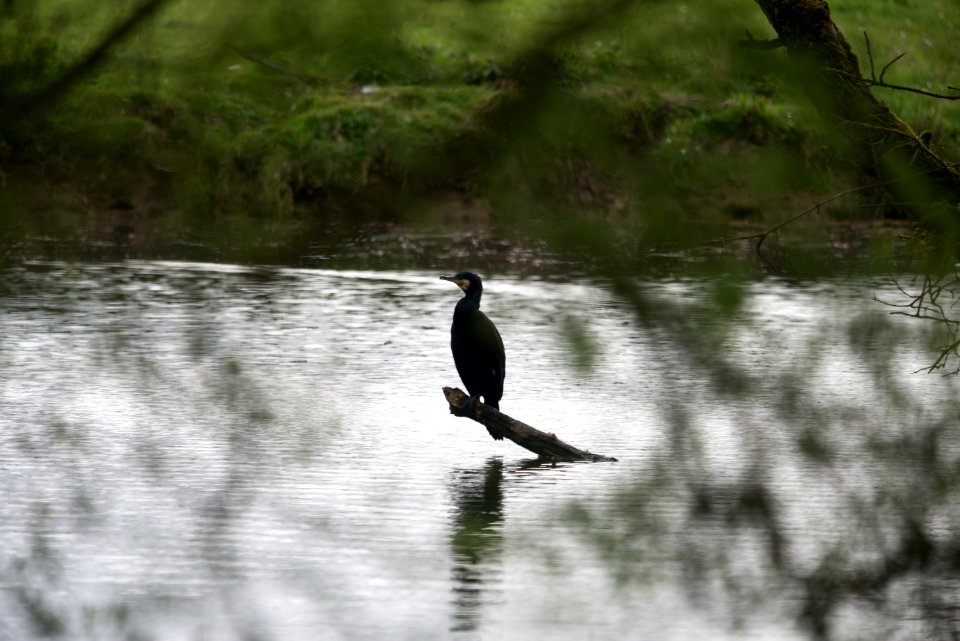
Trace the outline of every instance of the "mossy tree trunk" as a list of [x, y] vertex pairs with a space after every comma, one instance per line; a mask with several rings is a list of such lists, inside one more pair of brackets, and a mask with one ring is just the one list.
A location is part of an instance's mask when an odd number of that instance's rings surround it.
[[841, 133], [851, 159], [863, 168], [877, 183], [941, 240], [955, 250], [960, 239], [960, 176], [955, 167], [938, 156], [912, 128], [871, 93], [871, 83], [861, 75], [858, 59], [832, 18], [826, 0], [756, 0], [779, 37], [777, 43], [785, 48], [796, 65], [800, 82], [824, 120], [834, 130]]

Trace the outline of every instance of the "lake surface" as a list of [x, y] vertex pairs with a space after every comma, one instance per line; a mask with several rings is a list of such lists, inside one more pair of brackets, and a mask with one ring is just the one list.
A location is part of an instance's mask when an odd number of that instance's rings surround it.
[[587, 450], [618, 457], [618, 463], [544, 465], [510, 442], [494, 442], [479, 424], [449, 415], [441, 387], [460, 384], [449, 351], [449, 322], [460, 291], [435, 273], [266, 268], [171, 262], [126, 262], [110, 264], [35, 263], [3, 271], [0, 320], [0, 638], [216, 640], [509, 639], [664, 639], [951, 638], [960, 628], [958, 378], [914, 373], [937, 357], [919, 321], [891, 315], [874, 297], [898, 297], [889, 280], [794, 283], [768, 279], [745, 285], [742, 304], [726, 312], [716, 283], [666, 279], [612, 283], [587, 278], [564, 282], [503, 274], [487, 279], [482, 307], [500, 328], [508, 354], [502, 411]]

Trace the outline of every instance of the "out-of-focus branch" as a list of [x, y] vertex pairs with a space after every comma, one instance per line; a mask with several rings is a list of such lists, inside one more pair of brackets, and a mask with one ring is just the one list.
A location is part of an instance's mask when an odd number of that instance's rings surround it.
[[602, 22], [622, 14], [643, 0], [607, 0], [603, 2], [583, 2], [575, 5], [555, 20], [505, 67], [507, 71], [503, 89], [474, 112], [458, 132], [440, 144], [422, 152], [418, 160], [406, 176], [403, 187], [406, 196], [416, 198], [437, 181], [454, 182], [480, 172], [491, 165], [509, 141], [525, 129], [548, 102], [551, 93], [558, 85], [563, 70], [562, 63], [556, 54], [558, 49], [585, 34]]
[[292, 77], [314, 87], [320, 83], [319, 79], [315, 76], [308, 73], [285, 67], [265, 58], [235, 47], [234, 48], [238, 55], [250, 61], [263, 66], [282, 75]]
[[118, 24], [85, 56], [45, 87], [16, 101], [4, 115], [6, 123], [14, 122], [28, 115], [32, 115], [54, 105], [75, 86], [86, 78], [98, 68], [108, 56], [111, 48], [129, 36], [153, 16], [166, 4], [169, 0], [145, 0], [124, 20]]

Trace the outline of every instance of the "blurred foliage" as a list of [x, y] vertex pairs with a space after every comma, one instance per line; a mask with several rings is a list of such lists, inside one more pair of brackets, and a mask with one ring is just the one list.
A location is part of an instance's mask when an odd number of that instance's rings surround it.
[[[387, 2], [268, 2], [246, 7], [210, 0], [191, 3], [168, 2], [109, 50], [110, 54], [37, 113], [5, 120], [0, 128], [0, 165], [4, 173], [3, 226], [20, 245], [40, 236], [81, 243], [128, 238], [123, 251], [155, 253], [186, 243], [215, 245], [221, 258], [288, 244], [300, 236], [345, 225], [399, 223], [412, 228], [451, 224], [431, 215], [451, 192], [464, 195], [470, 228], [480, 233], [546, 238], [557, 246], [604, 253], [610, 235], [631, 235], [640, 246], [677, 248], [732, 235], [731, 222], [756, 228], [778, 223], [796, 208], [858, 185], [863, 178], [836, 154], [837, 139], [821, 129], [801, 89], [787, 83], [782, 54], [746, 51], [736, 45], [745, 28], [760, 34], [769, 29], [758, 9], [745, 2], [733, 8], [718, 0], [692, 5], [645, 1], [515, 3], [402, 0]], [[3, 106], [42, 93], [147, 4], [127, 2], [102, 7], [76, 1], [9, 4], [0, 15]], [[914, 57], [901, 82], [940, 88], [957, 56], [947, 44], [957, 8], [941, 1], [921, 12], [904, 3], [833, 8], [855, 47], [859, 28], [869, 28], [877, 57], [894, 45]], [[932, 130], [934, 147], [951, 157], [960, 134], [947, 104], [894, 92], [890, 104], [916, 127]], [[883, 221], [897, 204], [872, 202], [866, 192], [830, 202], [829, 216]], [[573, 239], [554, 223], [581, 219], [586, 227], [608, 227]], [[822, 221], [788, 229], [795, 235], [822, 234]], [[224, 229], [244, 229], [247, 236], [224, 233]], [[879, 227], [871, 235], [891, 235]]]
[[[848, 335], [839, 342], [828, 328], [800, 343], [787, 332], [754, 338], [749, 351], [772, 357], [773, 362], [736, 361], [726, 339], [697, 341], [716, 313], [710, 296], [678, 304], [664, 300], [665, 294], [624, 282], [621, 290], [633, 301], [638, 323], [648, 331], [673, 333], [664, 354], [676, 349], [712, 383], [712, 390], [689, 389], [696, 399], [664, 405], [665, 449], [645, 474], [602, 508], [574, 504], [567, 516], [625, 584], [645, 583], [656, 567], [667, 564], [680, 578], [691, 601], [726, 612], [734, 620], [750, 618], [748, 612], [789, 612], [810, 639], [884, 638], [954, 639], [960, 630], [958, 606], [960, 531], [957, 527], [957, 495], [960, 485], [956, 403], [930, 403], [942, 390], [954, 389], [946, 378], [919, 384], [943, 389], [927, 394], [908, 390], [902, 367], [911, 343], [930, 333], [919, 326], [910, 331], [880, 311], [827, 321]], [[738, 332], [751, 333], [752, 309], [735, 310]], [[916, 286], [934, 306], [938, 282], [920, 279]], [[791, 345], [778, 362], [776, 342], [789, 337]], [[798, 492], [820, 504], [815, 515], [798, 497]], [[864, 418], [876, 410], [885, 416], [880, 424]], [[690, 319], [687, 328], [668, 323], [667, 318]], [[838, 395], [838, 380], [857, 391]], [[722, 416], [736, 427], [726, 435]]]
[[[371, 0], [279, 0], [242, 4], [220, 0], [168, 2], [81, 75], [70, 71], [145, 4], [15, 0], [0, 6], [0, 233], [6, 258], [96, 255], [200, 257], [257, 262], [307, 262], [325, 251], [308, 245], [323, 236], [349, 237], [353, 263], [368, 266], [390, 251], [374, 245], [385, 229], [402, 248], [405, 265], [426, 267], [453, 260], [491, 266], [566, 271], [572, 263], [590, 275], [615, 275], [614, 291], [634, 309], [636, 324], [660, 333], [707, 377], [710, 390], [731, 404], [760, 398], [771, 403], [785, 426], [800, 414], [818, 417], [818, 425], [772, 439], [743, 411], [745, 466], [735, 474], [712, 471], [692, 406], [669, 408], [670, 459], [620, 496], [610, 510], [626, 517], [623, 533], [596, 526], [604, 515], [579, 506], [571, 512], [617, 572], [621, 560], [660, 549], [666, 531], [684, 532], [676, 557], [693, 593], [715, 579], [735, 592], [742, 587], [731, 551], [754, 550], [755, 571], [795, 595], [804, 629], [814, 638], [830, 638], [830, 617], [851, 600], [888, 609], [898, 589], [915, 590], [936, 638], [957, 637], [956, 613], [936, 601], [956, 596], [958, 545], [953, 522], [958, 465], [951, 449], [938, 447], [957, 424], [955, 413], [933, 418], [890, 380], [898, 333], [873, 317], [849, 321], [850, 347], [872, 366], [872, 383], [907, 431], [887, 435], [856, 424], [856, 408], [820, 404], [803, 371], [818, 355], [765, 379], [724, 357], [743, 309], [745, 284], [758, 272], [798, 277], [927, 269], [919, 294], [904, 293], [903, 311], [944, 322], [945, 357], [934, 368], [950, 371], [957, 355], [956, 324], [950, 317], [954, 254], [931, 252], [931, 239], [899, 221], [903, 204], [882, 199], [813, 112], [802, 87], [791, 84], [783, 53], [746, 51], [736, 46], [744, 31], [770, 35], [763, 16], [753, 3], [708, 2]], [[953, 1], [834, 2], [834, 16], [863, 62], [862, 29], [868, 31], [879, 62], [907, 52], [888, 80], [937, 91], [958, 81], [960, 7]], [[874, 495], [838, 495], [848, 522], [809, 557], [798, 553], [773, 478], [780, 448], [795, 448], [804, 463], [846, 483], [848, 469], [879, 467]], [[469, 584], [471, 556], [499, 556], [499, 545], [479, 535], [503, 520], [498, 466], [483, 474], [457, 480], [456, 580]], [[954, 105], [901, 92], [882, 97], [950, 162], [959, 159], [960, 129]], [[655, 299], [629, 278], [652, 268], [709, 276], [704, 301]], [[578, 372], [596, 367], [598, 347], [585, 320], [569, 315], [559, 322]], [[246, 370], [229, 361], [211, 387], [216, 395], [245, 407]], [[666, 494], [694, 507], [675, 524], [658, 521], [649, 502]], [[46, 634], [59, 631], [34, 595], [18, 596]], [[250, 410], [241, 423], [270, 424], [272, 415]], [[67, 80], [68, 90], [46, 93]]]

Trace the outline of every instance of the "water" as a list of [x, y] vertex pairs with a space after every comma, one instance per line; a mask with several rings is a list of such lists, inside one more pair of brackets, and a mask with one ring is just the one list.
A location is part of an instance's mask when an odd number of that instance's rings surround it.
[[[548, 465], [510, 443], [493, 442], [481, 425], [449, 415], [440, 388], [458, 383], [447, 343], [451, 313], [460, 291], [434, 273], [252, 268], [168, 262], [36, 264], [4, 273], [0, 342], [0, 639], [485, 639], [806, 639], [821, 633], [839, 638], [947, 638], [958, 629], [957, 504], [957, 379], [911, 373], [934, 359], [917, 322], [891, 316], [872, 297], [896, 294], [886, 281], [795, 283], [768, 280], [748, 285], [743, 304], [729, 319], [711, 301], [711, 284], [658, 279], [633, 283], [652, 307], [639, 323], [635, 306], [602, 281], [560, 282], [504, 275], [487, 281], [483, 307], [500, 328], [507, 348], [507, 378], [502, 410], [584, 449], [618, 457], [619, 463]], [[571, 331], [593, 348], [592, 357], [569, 349]]]

